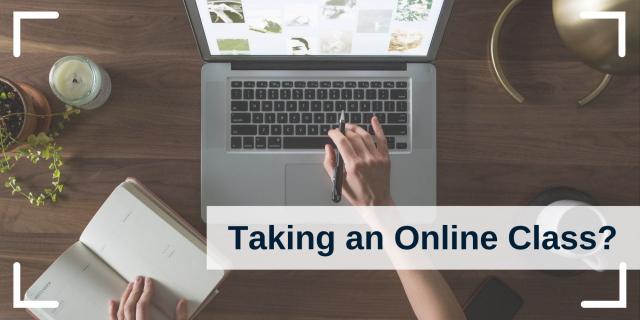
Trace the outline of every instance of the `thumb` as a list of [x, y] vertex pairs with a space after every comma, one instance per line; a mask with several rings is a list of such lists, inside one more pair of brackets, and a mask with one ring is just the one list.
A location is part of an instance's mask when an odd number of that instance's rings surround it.
[[178, 303], [176, 307], [176, 320], [188, 320], [187, 305], [186, 300], [182, 299], [178, 302]]

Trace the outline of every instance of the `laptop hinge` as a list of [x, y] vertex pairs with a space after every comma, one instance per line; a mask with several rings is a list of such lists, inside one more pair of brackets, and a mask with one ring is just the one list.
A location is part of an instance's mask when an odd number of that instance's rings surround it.
[[407, 69], [407, 65], [406, 62], [364, 62], [316, 61], [243, 61], [241, 62], [232, 62], [231, 65], [232, 70], [398, 70], [402, 71]]

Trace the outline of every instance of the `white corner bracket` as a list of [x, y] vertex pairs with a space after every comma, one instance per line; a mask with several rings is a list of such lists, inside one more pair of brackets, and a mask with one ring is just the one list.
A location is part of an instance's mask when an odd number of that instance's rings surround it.
[[618, 56], [623, 59], [626, 55], [626, 11], [584, 11], [580, 13], [580, 19], [612, 19], [618, 21]]
[[13, 309], [54, 309], [59, 307], [59, 301], [22, 301], [21, 296], [21, 268], [20, 263], [16, 262], [13, 265]]
[[627, 267], [626, 263], [622, 262], [619, 267], [619, 297], [617, 301], [585, 301], [587, 300], [581, 302], [581, 307], [585, 309], [591, 309], [595, 308], [606, 309], [623, 309], [627, 308]]
[[59, 18], [59, 12], [55, 11], [15, 11], [13, 14], [13, 55], [17, 58], [21, 56], [21, 20], [31, 19], [36, 20], [46, 19], [50, 19], [54, 20]]

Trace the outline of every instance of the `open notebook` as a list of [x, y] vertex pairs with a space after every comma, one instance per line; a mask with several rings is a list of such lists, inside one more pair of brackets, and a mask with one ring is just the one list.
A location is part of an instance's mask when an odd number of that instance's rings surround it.
[[60, 306], [56, 309], [29, 309], [34, 316], [42, 320], [65, 320], [108, 319], [108, 299], [118, 300], [127, 285], [139, 275], [151, 277], [155, 283], [155, 293], [151, 309], [151, 320], [173, 320], [176, 305], [180, 298], [187, 299], [190, 319], [202, 310], [217, 292], [217, 287], [224, 277], [226, 272], [220, 270], [210, 271], [206, 269], [206, 244], [201, 235], [149, 191], [134, 179], [127, 179], [114, 190], [82, 233], [79, 240], [62, 254], [26, 292], [24, 300], [59, 300]]

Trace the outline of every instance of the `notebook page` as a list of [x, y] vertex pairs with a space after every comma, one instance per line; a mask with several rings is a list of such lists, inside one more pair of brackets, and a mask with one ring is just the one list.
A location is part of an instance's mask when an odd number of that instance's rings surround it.
[[[55, 309], [34, 309], [30, 311], [41, 319], [60, 320], [84, 320], [89, 319], [108, 320], [108, 300], [119, 300], [127, 285], [126, 281], [81, 243], [77, 242], [64, 252], [27, 291], [25, 295], [25, 300], [51, 300], [60, 302], [60, 306]], [[152, 307], [152, 319], [169, 319], [156, 308]]]
[[222, 277], [222, 272], [206, 271], [206, 252], [185, 237], [156, 213], [162, 210], [150, 201], [137, 197], [124, 187], [129, 184], [125, 182], [116, 188], [98, 211], [81, 236], [80, 240], [129, 282], [139, 275], [152, 277], [155, 282], [154, 304], [166, 314], [172, 315], [179, 298], [187, 299], [189, 313], [193, 314], [212, 292]]

